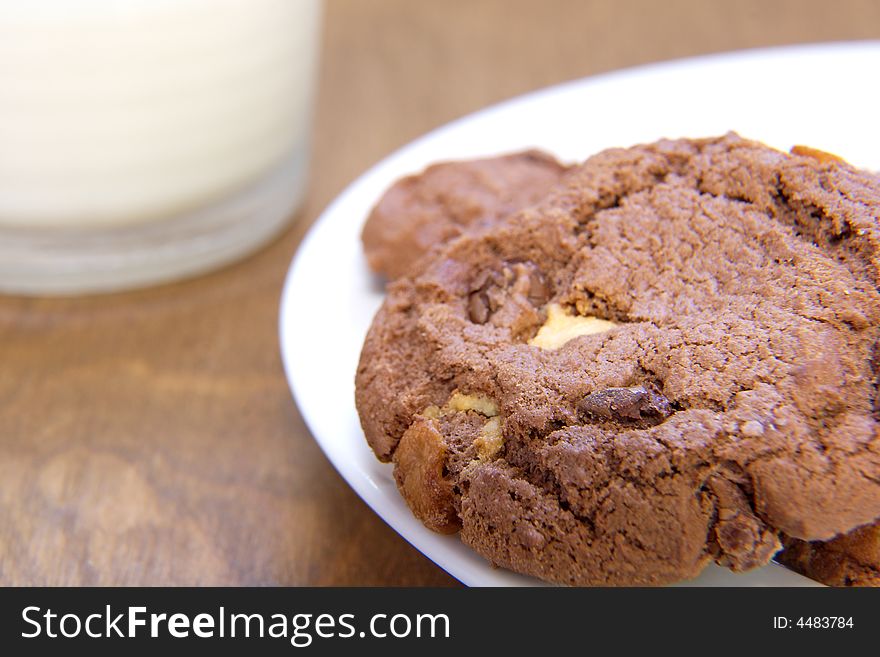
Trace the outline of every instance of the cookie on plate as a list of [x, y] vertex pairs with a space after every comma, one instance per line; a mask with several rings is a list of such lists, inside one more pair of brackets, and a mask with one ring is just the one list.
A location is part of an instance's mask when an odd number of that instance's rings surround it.
[[366, 437], [379, 459], [393, 461], [399, 489], [416, 516], [434, 530], [454, 533], [494, 564], [554, 582], [570, 584], [659, 584], [696, 576], [709, 560], [739, 571], [766, 563], [779, 548], [782, 534], [807, 541], [826, 540], [880, 518], [880, 438], [878, 432], [877, 348], [880, 316], [880, 183], [876, 177], [835, 161], [786, 154], [732, 135], [716, 139], [669, 141], [600, 153], [572, 172], [542, 202], [498, 221], [493, 228], [461, 235], [423, 263], [419, 275], [395, 281], [366, 338], [356, 378], [356, 402]]
[[420, 174], [406, 177], [397, 182], [384, 194], [367, 219], [362, 234], [364, 249], [370, 269], [391, 279], [403, 276], [426, 251], [455, 238], [470, 226], [489, 224], [515, 211], [539, 201], [561, 177], [568, 168], [549, 155], [536, 149], [502, 156], [476, 160], [435, 164]]

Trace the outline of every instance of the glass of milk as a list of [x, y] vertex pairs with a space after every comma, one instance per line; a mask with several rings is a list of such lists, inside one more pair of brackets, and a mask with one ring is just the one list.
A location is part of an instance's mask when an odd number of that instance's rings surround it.
[[280, 231], [292, 217], [304, 191], [321, 13], [320, 0], [0, 0], [0, 293], [67, 294], [115, 290], [171, 280], [219, 266], [256, 249]]

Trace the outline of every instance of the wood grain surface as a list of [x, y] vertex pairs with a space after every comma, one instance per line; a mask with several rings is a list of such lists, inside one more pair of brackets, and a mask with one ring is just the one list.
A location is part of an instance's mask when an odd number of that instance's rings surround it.
[[[455, 581], [408, 545], [367, 508], [334, 471], [309, 434], [288, 391], [280, 362], [277, 333], [279, 295], [286, 269], [309, 224], [343, 187], [374, 162], [427, 130], [493, 102], [549, 84], [636, 64], [704, 53], [776, 44], [880, 37], [880, 3], [870, 1], [684, 0], [647, 1], [503, 0], [333, 0], [327, 1], [309, 197], [289, 231], [261, 252], [225, 270], [193, 280], [131, 293], [75, 299], [0, 298], [0, 585], [455, 585]], [[321, 309], [303, 308], [302, 322]], [[802, 94], [807, 103], [821, 90], [806, 90]]]

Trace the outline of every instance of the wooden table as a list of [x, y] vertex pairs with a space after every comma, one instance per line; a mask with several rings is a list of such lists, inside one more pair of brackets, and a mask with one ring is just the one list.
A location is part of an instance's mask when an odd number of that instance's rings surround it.
[[[327, 5], [309, 199], [291, 228], [268, 248], [235, 266], [194, 280], [131, 293], [66, 300], [0, 298], [0, 585], [452, 585], [456, 582], [402, 540], [362, 503], [330, 466], [306, 429], [288, 390], [279, 358], [277, 327], [279, 295], [286, 269], [309, 224], [344, 186], [375, 161], [429, 129], [498, 100], [553, 83], [647, 62], [741, 48], [812, 41], [880, 38], [880, 2], [743, 0], [739, 1], [668, 0], [661, 2], [547, 0], [330, 0]], [[798, 90], [808, 103], [820, 90]]]

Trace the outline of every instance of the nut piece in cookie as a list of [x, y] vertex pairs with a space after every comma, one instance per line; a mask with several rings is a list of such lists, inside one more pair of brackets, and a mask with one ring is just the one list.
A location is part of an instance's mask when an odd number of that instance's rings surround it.
[[[450, 461], [456, 459], [456, 450], [482, 461], [492, 460], [504, 446], [497, 404], [489, 398], [454, 390], [443, 406], [431, 405], [419, 414], [401, 438], [393, 455], [395, 480], [401, 493], [412, 511], [428, 528], [441, 533], [454, 533], [461, 527], [455, 504], [454, 485], [451, 480], [449, 471]], [[470, 437], [472, 448], [450, 444], [450, 437], [444, 434], [444, 425], [455, 417], [476, 419], [474, 432]]]
[[433, 165], [420, 174], [404, 178], [393, 185], [380, 200], [369, 216], [362, 233], [365, 255], [372, 270], [393, 280], [407, 273], [418, 259], [431, 249], [456, 237], [471, 226], [491, 224], [501, 218], [538, 201], [557, 183], [568, 168], [548, 154], [535, 149], [503, 156], [462, 162], [449, 162]]
[[490, 399], [478, 395], [464, 394], [456, 390], [453, 393], [447, 403], [446, 408], [440, 410], [462, 411], [475, 411], [487, 417], [494, 417], [498, 415], [498, 411], [497, 404]]
[[611, 329], [615, 326], [614, 322], [590, 316], [571, 315], [567, 313], [557, 304], [549, 304], [547, 311], [547, 320], [540, 328], [535, 336], [529, 341], [530, 345], [549, 350], [557, 349], [578, 336], [602, 333]]
[[393, 456], [395, 480], [401, 493], [415, 516], [429, 528], [440, 533], [455, 533], [460, 527], [453, 501], [452, 483], [444, 477], [446, 450], [442, 437], [437, 428], [436, 421], [429, 418], [423, 417], [417, 419], [403, 435]]
[[474, 441], [474, 445], [479, 461], [487, 461], [496, 457], [503, 446], [503, 436], [500, 418], [496, 417], [491, 417], [482, 428], [479, 435]]

